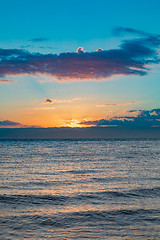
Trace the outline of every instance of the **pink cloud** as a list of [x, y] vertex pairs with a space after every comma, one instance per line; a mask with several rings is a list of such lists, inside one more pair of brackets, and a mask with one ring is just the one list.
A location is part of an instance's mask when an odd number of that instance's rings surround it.
[[7, 83], [5, 84], [17, 82], [14, 80], [12, 80], [0, 79], [0, 84], [4, 84]]
[[83, 50], [83, 47], [80, 47], [77, 49], [77, 53], [85, 52]]

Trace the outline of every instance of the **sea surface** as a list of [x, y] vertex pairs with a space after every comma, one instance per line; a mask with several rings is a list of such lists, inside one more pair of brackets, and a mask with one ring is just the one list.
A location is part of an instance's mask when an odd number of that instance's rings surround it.
[[122, 140], [10, 140], [0, 141], [0, 159], [1, 163], [0, 184], [0, 240], [10, 239], [12, 240], [29, 239], [36, 239], [40, 240], [49, 239], [63, 240], [67, 239], [111, 239], [115, 240], [126, 239], [160, 239], [160, 140]]

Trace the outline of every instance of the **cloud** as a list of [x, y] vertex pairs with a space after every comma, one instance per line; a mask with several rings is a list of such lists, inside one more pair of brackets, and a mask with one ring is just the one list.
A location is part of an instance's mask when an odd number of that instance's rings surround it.
[[26, 45], [22, 45], [21, 48], [27, 48], [33, 46], [30, 44]]
[[3, 121], [0, 121], [0, 128], [35, 128], [40, 126], [38, 126], [32, 125], [34, 126], [28, 125], [24, 125], [18, 122], [10, 121], [11, 120], [7, 120]]
[[147, 74], [149, 71], [149, 66], [160, 63], [160, 60], [158, 51], [160, 43], [160, 35], [144, 34], [140, 34], [141, 31], [131, 29], [129, 30], [140, 35], [138, 37], [131, 39], [123, 40], [118, 49], [114, 49], [106, 50], [99, 48], [95, 51], [90, 52], [84, 51], [82, 47], [78, 47], [77, 52], [69, 52], [57, 54], [52, 54], [32, 53], [23, 49], [0, 49], [0, 76], [12, 76], [26, 74], [46, 74], [50, 75], [55, 79], [63, 81], [78, 80], [98, 80], [107, 79], [113, 76], [132, 75], [138, 75], [142, 76]]
[[78, 98], [66, 99], [55, 99], [45, 98], [45, 101], [44, 99], [43, 104], [50, 103], [70, 103], [81, 100], [87, 100], [87, 98], [80, 98], [76, 97]]
[[55, 108], [53, 107], [38, 107], [34, 108], [34, 110], [55, 110]]
[[115, 36], [119, 36], [126, 33], [134, 34], [139, 35], [146, 36], [150, 36], [151, 34], [140, 30], [132, 29], [134, 28], [120, 27], [116, 27], [113, 29], [113, 33]]
[[53, 47], [45, 46], [39, 46], [40, 49], [51, 49], [49, 50], [53, 49], [52, 50], [56, 48]]
[[0, 84], [1, 84], [5, 83], [3, 84], [7, 83], [5, 84], [9, 83], [13, 83], [17, 81], [13, 80], [0, 79]]
[[127, 112], [133, 113], [137, 112], [137, 115], [132, 117], [132, 116], [115, 117], [107, 119], [102, 119], [94, 121], [84, 121], [79, 123], [83, 125], [100, 126], [112, 126], [126, 128], [145, 128], [160, 127], [160, 107], [159, 109], [145, 110], [132, 110]]
[[29, 41], [36, 42], [42, 42], [50, 40], [47, 38], [40, 37], [38, 38], [34, 38]]
[[15, 126], [20, 125], [20, 123], [7, 120], [3, 121], [0, 121], [0, 126], [4, 126], [2, 127], [7, 126]]
[[52, 99], [46, 98], [44, 102], [42, 103], [52, 103], [54, 101]]
[[73, 101], [71, 100], [66, 100], [52, 99], [45, 99], [44, 103], [43, 101], [44, 104], [49, 103], [70, 103]]
[[83, 47], [79, 47], [77, 50], [77, 53], [81, 53], [84, 52], [83, 49]]
[[129, 105], [137, 103], [138, 102], [126, 102], [128, 103], [124, 103], [110, 104], [102, 104], [96, 106], [98, 107], [108, 107], [121, 106]]

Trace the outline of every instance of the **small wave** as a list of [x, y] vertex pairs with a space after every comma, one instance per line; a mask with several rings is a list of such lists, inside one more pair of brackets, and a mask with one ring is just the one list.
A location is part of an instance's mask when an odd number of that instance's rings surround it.
[[[33, 186], [40, 186], [41, 187], [50, 186], [54, 185], [55, 186], [63, 185], [65, 183], [62, 181], [30, 181], [28, 182], [20, 182], [19, 185], [22, 186], [30, 186], [28, 187]], [[69, 184], [69, 182], [66, 183]]]
[[38, 226], [42, 227], [51, 226], [55, 228], [65, 228], [79, 226], [79, 225], [83, 226], [97, 226], [105, 223], [105, 225], [114, 226], [118, 225], [121, 226], [135, 225], [145, 223], [149, 223], [154, 222], [154, 224], [158, 224], [160, 220], [157, 214], [160, 214], [160, 210], [156, 209], [122, 209], [124, 210], [100, 211], [87, 211], [75, 212], [65, 213], [57, 215], [31, 215], [11, 216], [7, 216], [0, 218], [1, 225], [9, 225], [13, 229], [18, 226], [26, 228], [30, 226], [30, 229], [35, 228]]
[[131, 190], [129, 193], [132, 195], [134, 195], [138, 197], [160, 197], [160, 187], [156, 187], [154, 188], [142, 188]]
[[11, 204], [21, 204], [25, 205], [36, 204], [46, 204], [63, 205], [65, 203], [68, 198], [69, 197], [64, 196], [60, 196], [42, 195], [41, 196], [35, 195], [0, 195], [0, 200], [2, 203]]
[[127, 177], [93, 177], [92, 180], [94, 180], [96, 182], [108, 182], [119, 181], [123, 181], [127, 179]]
[[107, 199], [107, 197], [112, 197], [112, 198], [116, 197], [129, 198], [143, 198], [152, 197], [150, 198], [156, 197], [160, 197], [160, 188], [156, 187], [154, 188], [145, 188], [133, 189], [129, 191], [110, 191], [94, 192], [82, 194], [78, 195], [77, 198], [82, 199], [90, 198], [95, 199]]
[[157, 188], [145, 188], [133, 189], [129, 191], [123, 191], [125, 192], [119, 191], [112, 191], [92, 192], [88, 193], [90, 192], [82, 193], [77, 195], [73, 195], [67, 196], [61, 195], [0, 195], [0, 201], [5, 204], [11, 204], [34, 205], [39, 204], [43, 205], [47, 204], [54, 205], [64, 205], [69, 204], [69, 205], [73, 203], [77, 205], [81, 203], [82, 202], [95, 203], [93, 204], [99, 203], [99, 200], [103, 202], [107, 200], [121, 198], [129, 200], [131, 198], [149, 198], [160, 197], [160, 188], [156, 187]]
[[12, 189], [12, 187], [10, 186], [0, 186], [0, 189]]
[[72, 171], [68, 171], [65, 173], [74, 174], [81, 174], [94, 173], [98, 171], [95, 170], [70, 170]]

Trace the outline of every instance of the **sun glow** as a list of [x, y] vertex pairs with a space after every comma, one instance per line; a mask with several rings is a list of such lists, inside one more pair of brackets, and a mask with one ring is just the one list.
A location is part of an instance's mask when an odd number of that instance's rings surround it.
[[66, 121], [68, 122], [61, 126], [64, 127], [69, 127], [73, 128], [82, 127], [84, 126], [80, 124], [81, 121], [74, 119], [70, 120], [68, 120]]
[[86, 127], [86, 124], [83, 124], [83, 121], [88, 121], [88, 119], [83, 119], [79, 120], [75, 119], [70, 119], [72, 120], [66, 120], [65, 124], [64, 124], [59, 127], [63, 127], [78, 128], [83, 128], [95, 126], [96, 125], [90, 124], [89, 126], [89, 123]]

